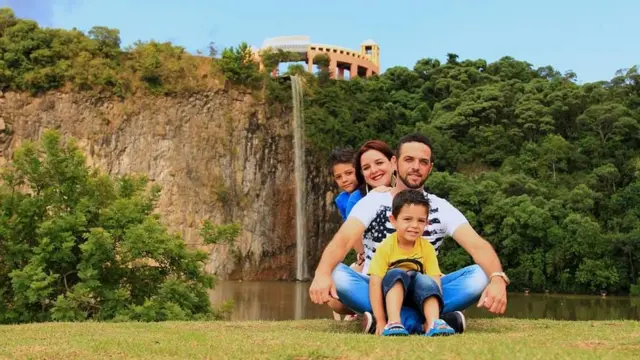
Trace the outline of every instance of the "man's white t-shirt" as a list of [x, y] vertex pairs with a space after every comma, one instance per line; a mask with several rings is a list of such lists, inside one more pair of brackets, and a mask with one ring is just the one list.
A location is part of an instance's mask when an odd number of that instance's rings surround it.
[[[372, 191], [359, 201], [350, 212], [349, 217], [355, 217], [365, 225], [363, 240], [365, 252], [365, 261], [362, 273], [367, 274], [368, 268], [376, 248], [386, 237], [396, 231], [389, 219], [391, 213], [393, 197], [390, 192], [378, 192]], [[435, 195], [424, 192], [430, 203], [429, 222], [422, 236], [427, 238], [434, 247], [437, 253], [440, 246], [447, 235], [451, 237], [459, 226], [469, 222], [464, 215], [446, 200]]]

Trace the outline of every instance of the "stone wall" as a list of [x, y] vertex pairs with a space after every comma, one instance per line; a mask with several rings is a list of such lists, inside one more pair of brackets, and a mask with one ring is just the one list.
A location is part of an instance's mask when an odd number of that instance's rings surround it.
[[[277, 117], [266, 116], [265, 105], [255, 100], [252, 95], [226, 90], [181, 97], [135, 97], [124, 100], [75, 93], [53, 92], [37, 97], [14, 93], [0, 94], [0, 135], [0, 165], [10, 160], [13, 150], [24, 141], [38, 139], [45, 129], [56, 129], [66, 136], [73, 136], [85, 152], [88, 163], [110, 174], [143, 173], [164, 189], [157, 209], [170, 230], [181, 234], [187, 244], [205, 249], [210, 253], [207, 270], [227, 279], [293, 279], [295, 275], [295, 197], [293, 139], [290, 112], [282, 111]], [[308, 154], [307, 167], [309, 273], [312, 274], [323, 248], [340, 223], [332, 202], [331, 184], [322, 160]], [[239, 222], [244, 228], [236, 246], [214, 245], [203, 247], [199, 234], [199, 227], [206, 218], [216, 223]]]

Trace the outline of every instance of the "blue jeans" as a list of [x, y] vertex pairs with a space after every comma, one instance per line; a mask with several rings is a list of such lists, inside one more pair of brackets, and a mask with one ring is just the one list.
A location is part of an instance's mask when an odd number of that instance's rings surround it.
[[[488, 278], [479, 265], [472, 265], [445, 275], [441, 279], [444, 306], [440, 312], [444, 313], [466, 309], [475, 302], [477, 302], [488, 283]], [[353, 311], [357, 313], [372, 312], [369, 294], [369, 277], [354, 270], [341, 262], [334, 270], [332, 276], [340, 302]], [[403, 306], [401, 310], [401, 321], [409, 333], [421, 333], [425, 319], [419, 311], [410, 307]]]
[[403, 285], [404, 293], [403, 305], [417, 310], [424, 316], [423, 304], [426, 299], [430, 297], [435, 297], [438, 301], [440, 310], [443, 310], [443, 302], [441, 292], [439, 286], [430, 276], [413, 271], [408, 272], [400, 269], [390, 269], [385, 275], [382, 280], [382, 289], [384, 297], [386, 300], [387, 294], [398, 281]]

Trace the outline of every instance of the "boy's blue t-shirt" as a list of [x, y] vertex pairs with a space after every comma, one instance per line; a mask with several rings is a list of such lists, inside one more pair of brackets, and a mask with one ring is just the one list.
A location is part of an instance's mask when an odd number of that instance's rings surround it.
[[344, 218], [346, 219], [355, 205], [360, 201], [363, 197], [360, 191], [361, 190], [355, 190], [355, 191], [351, 193], [348, 199], [346, 206], [345, 216]]
[[346, 210], [347, 210], [347, 204], [350, 197], [349, 193], [345, 191], [343, 191], [335, 198], [335, 202], [343, 221], [347, 219], [346, 218], [348, 214]]

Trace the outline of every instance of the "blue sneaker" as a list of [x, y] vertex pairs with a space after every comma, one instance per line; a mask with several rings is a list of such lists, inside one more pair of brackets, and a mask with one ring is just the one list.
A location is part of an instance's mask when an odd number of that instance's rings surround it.
[[438, 336], [447, 336], [455, 334], [455, 330], [448, 325], [445, 321], [441, 319], [436, 319], [438, 320], [435, 320], [433, 325], [424, 335], [429, 337]]
[[405, 336], [409, 335], [408, 331], [405, 328], [401, 323], [388, 323], [385, 327], [383, 331], [382, 336]]

